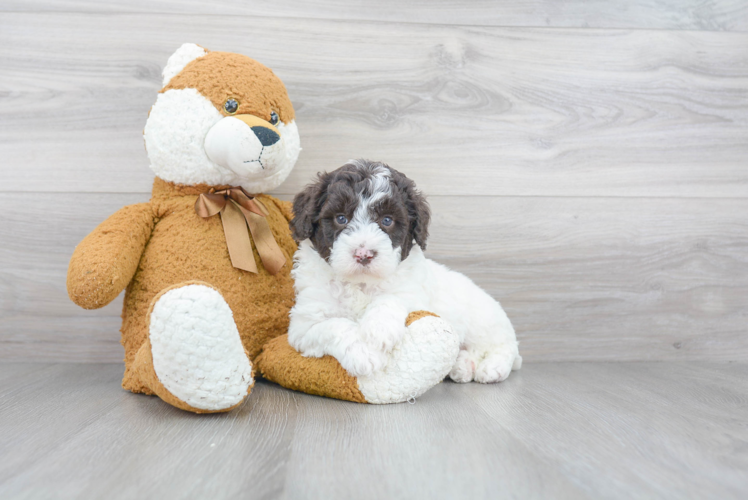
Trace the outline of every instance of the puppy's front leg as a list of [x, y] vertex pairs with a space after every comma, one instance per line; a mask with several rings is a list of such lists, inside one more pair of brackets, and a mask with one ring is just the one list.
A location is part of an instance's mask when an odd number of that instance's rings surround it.
[[356, 377], [369, 375], [385, 366], [387, 359], [385, 354], [370, 347], [361, 341], [359, 326], [356, 322], [345, 318], [330, 318], [315, 323], [309, 318], [302, 318], [297, 315], [292, 315], [288, 338], [289, 344], [306, 357], [321, 357], [325, 355], [330, 355], [336, 358], [343, 368]]
[[409, 312], [401, 299], [393, 295], [384, 295], [374, 299], [369, 305], [360, 321], [362, 339], [369, 345], [379, 351], [389, 353], [401, 340], [407, 330], [405, 322]]

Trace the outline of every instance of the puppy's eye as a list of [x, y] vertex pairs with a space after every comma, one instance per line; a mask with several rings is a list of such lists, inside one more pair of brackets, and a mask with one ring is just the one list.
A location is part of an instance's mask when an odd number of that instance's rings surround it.
[[391, 217], [387, 216], [381, 220], [382, 225], [386, 226], [388, 227], [392, 225], [393, 221], [393, 220]]
[[270, 115], [270, 122], [272, 125], [276, 125], [279, 121], [279, 117], [277, 113], [274, 111], [272, 111]]
[[343, 215], [340, 215], [336, 216], [336, 222], [341, 225], [346, 225], [348, 221], [348, 219]]
[[238, 109], [239, 103], [235, 100], [236, 99], [230, 98], [225, 101], [224, 105], [224, 109], [227, 114], [232, 115], [236, 113]]

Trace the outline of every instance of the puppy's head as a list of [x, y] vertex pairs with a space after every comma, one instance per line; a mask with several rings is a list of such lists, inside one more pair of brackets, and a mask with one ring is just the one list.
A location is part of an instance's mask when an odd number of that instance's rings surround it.
[[352, 160], [333, 172], [319, 174], [317, 182], [310, 185], [294, 198], [294, 217], [290, 224], [294, 238], [298, 241], [309, 239], [318, 253], [327, 261], [339, 277], [353, 281], [366, 281], [385, 278], [394, 272], [401, 261], [407, 258], [414, 243], [425, 250], [430, 216], [428, 204], [413, 182], [401, 173], [382, 163], [363, 160]]

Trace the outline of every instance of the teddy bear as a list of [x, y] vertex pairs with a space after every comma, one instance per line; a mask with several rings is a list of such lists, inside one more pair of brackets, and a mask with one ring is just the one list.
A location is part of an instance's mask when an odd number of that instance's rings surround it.
[[126, 364], [121, 387], [134, 393], [153, 395], [178, 408], [197, 413], [226, 412], [240, 405], [251, 392], [258, 369], [261, 375], [292, 390], [363, 403], [395, 403], [419, 396], [446, 376], [459, 351], [457, 338], [447, 323], [429, 312], [412, 312], [407, 321], [409, 334], [390, 354], [390, 362], [383, 370], [368, 377], [354, 378], [333, 358], [304, 358], [287, 344], [288, 313], [294, 303], [294, 287], [290, 272], [297, 247], [288, 225], [293, 216], [291, 204], [264, 193], [279, 187], [293, 169], [301, 150], [294, 110], [283, 83], [270, 69], [245, 55], [207, 50], [195, 44], [183, 44], [169, 59], [163, 71], [163, 86], [150, 112], [143, 132], [148, 159], [155, 174], [151, 201], [124, 207], [100, 224], [76, 247], [68, 268], [67, 287], [70, 298], [86, 310], [103, 307], [125, 290], [121, 332]]

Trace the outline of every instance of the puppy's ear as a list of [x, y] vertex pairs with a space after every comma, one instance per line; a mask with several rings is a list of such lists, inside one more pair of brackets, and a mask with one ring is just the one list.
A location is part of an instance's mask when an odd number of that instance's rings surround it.
[[392, 181], [400, 192], [408, 214], [408, 221], [409, 225], [406, 240], [403, 244], [401, 258], [405, 259], [411, 250], [413, 240], [420, 247], [425, 250], [428, 237], [428, 228], [430, 221], [430, 209], [428, 203], [425, 198], [416, 187], [414, 182], [401, 173], [390, 167]]
[[329, 181], [330, 174], [321, 172], [318, 176], [318, 181], [309, 185], [301, 192], [294, 197], [293, 206], [293, 210], [294, 216], [290, 223], [290, 226], [294, 240], [300, 242], [313, 236], [317, 227], [319, 219], [319, 213], [324, 202]]
[[411, 180], [409, 188], [405, 191], [408, 197], [408, 210], [410, 221], [410, 228], [412, 236], [418, 246], [425, 250], [428, 237], [428, 227], [430, 223], [430, 208], [424, 196], [415, 187], [415, 185]]

